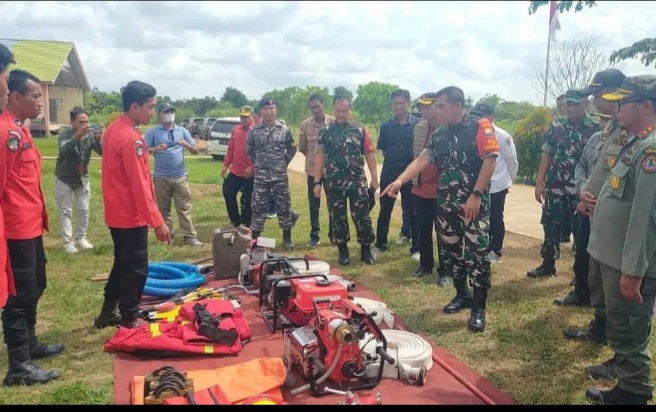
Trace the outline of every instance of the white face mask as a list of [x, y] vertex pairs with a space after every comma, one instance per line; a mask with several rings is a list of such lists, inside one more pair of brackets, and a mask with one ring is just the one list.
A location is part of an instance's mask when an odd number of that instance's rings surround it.
[[175, 119], [175, 113], [165, 113], [163, 116], [163, 122], [166, 123], [173, 123]]

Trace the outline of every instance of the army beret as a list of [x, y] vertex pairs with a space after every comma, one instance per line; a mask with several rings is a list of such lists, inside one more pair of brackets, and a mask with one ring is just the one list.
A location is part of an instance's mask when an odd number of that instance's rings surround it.
[[261, 109], [264, 107], [272, 105], [276, 105], [276, 100], [272, 97], [264, 96], [259, 102], [259, 108]]

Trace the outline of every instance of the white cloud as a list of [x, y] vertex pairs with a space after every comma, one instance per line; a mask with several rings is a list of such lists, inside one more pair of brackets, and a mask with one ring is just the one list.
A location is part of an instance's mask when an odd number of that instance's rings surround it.
[[[213, 96], [220, 97], [226, 86], [238, 87], [250, 98], [258, 98], [268, 90], [290, 86], [315, 85], [333, 87], [343, 85], [355, 91], [358, 84], [374, 80], [393, 83], [410, 90], [412, 96], [456, 84], [475, 100], [490, 92], [509, 100], [527, 100], [539, 105], [541, 99], [533, 88], [535, 66], [544, 65], [548, 27], [548, 8], [543, 8], [536, 15], [528, 16], [528, 1], [472, 2], [229, 2], [13, 2], [0, 2], [0, 35], [7, 38], [74, 41], [91, 84], [103, 90], [117, 90], [131, 80], [138, 79], [153, 84], [160, 94], [178, 98]], [[561, 14], [558, 41], [590, 36], [597, 36], [597, 44], [606, 54], [653, 34], [656, 9], [651, 2], [619, 2], [603, 1], [596, 8]], [[637, 61], [629, 61], [623, 70], [628, 74], [654, 72]]]

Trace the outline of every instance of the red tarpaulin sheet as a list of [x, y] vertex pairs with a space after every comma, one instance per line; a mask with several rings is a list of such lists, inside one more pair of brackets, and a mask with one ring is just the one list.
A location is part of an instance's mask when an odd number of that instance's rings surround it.
[[[369, 394], [380, 393], [382, 398], [382, 404], [460, 404], [464, 405], [491, 404], [518, 404], [512, 398], [494, 386], [491, 382], [463, 363], [445, 349], [439, 347], [430, 339], [419, 333], [433, 348], [433, 366], [428, 373], [426, 385], [421, 387], [411, 385], [405, 381], [385, 378], [373, 390], [356, 392], [356, 396]], [[120, 352], [115, 355], [114, 370], [115, 380], [114, 384], [115, 404], [131, 404], [130, 386], [134, 376], [143, 376], [165, 365], [173, 366], [182, 371], [213, 369], [241, 363], [259, 357], [273, 357], [282, 356], [283, 346], [281, 330], [272, 334], [260, 316], [257, 296], [243, 294], [239, 290], [233, 289], [230, 294], [240, 299], [243, 312], [252, 330], [253, 338], [237, 356], [201, 356], [152, 360], [144, 360], [128, 353]], [[344, 400], [343, 396], [333, 394], [315, 398], [307, 392], [292, 397], [287, 389], [283, 389], [286, 401], [292, 404], [335, 404], [339, 401]], [[352, 296], [382, 301], [379, 297], [356, 281], [356, 290], [350, 293]], [[395, 329], [410, 330], [408, 326], [395, 314]], [[208, 287], [221, 287], [236, 281], [213, 281]], [[332, 269], [331, 274], [343, 276], [339, 269]], [[299, 378], [297, 386], [303, 384]], [[386, 328], [384, 322], [380, 328]]]

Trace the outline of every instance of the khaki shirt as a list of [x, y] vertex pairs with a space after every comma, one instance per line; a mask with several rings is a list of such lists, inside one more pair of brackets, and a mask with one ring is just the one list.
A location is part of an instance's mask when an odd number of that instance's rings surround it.
[[656, 133], [651, 125], [622, 150], [601, 189], [592, 219], [592, 227], [588, 250], [589, 254], [596, 260], [625, 274], [637, 277], [656, 278]]
[[299, 151], [304, 154], [306, 159], [305, 164], [305, 170], [307, 175], [313, 177], [314, 169], [315, 151], [320, 130], [326, 125], [332, 123], [335, 119], [333, 116], [325, 115], [325, 120], [323, 124], [318, 124], [313, 116], [303, 121], [300, 126]]
[[597, 141], [590, 140], [594, 146], [590, 148], [590, 157], [593, 158], [591, 166], [587, 169], [587, 180], [583, 185], [579, 186], [579, 192], [585, 191], [589, 191], [593, 196], [598, 197], [602, 187], [611, 169], [617, 162], [620, 152], [636, 137], [621, 129], [615, 120], [610, 120]]

